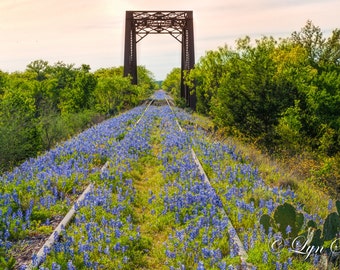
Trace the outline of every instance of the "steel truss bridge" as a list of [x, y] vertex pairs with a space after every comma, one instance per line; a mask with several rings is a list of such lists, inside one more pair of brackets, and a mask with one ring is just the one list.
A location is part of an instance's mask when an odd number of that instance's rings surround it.
[[196, 95], [194, 89], [190, 89], [184, 82], [184, 76], [185, 72], [193, 68], [195, 63], [194, 48], [193, 15], [193, 11], [126, 11], [125, 36], [124, 67], [124, 76], [132, 76], [132, 84], [137, 84], [137, 52], [136, 48], [137, 44], [149, 34], [169, 34], [181, 43], [181, 97], [185, 99], [188, 106], [195, 110], [196, 106]]

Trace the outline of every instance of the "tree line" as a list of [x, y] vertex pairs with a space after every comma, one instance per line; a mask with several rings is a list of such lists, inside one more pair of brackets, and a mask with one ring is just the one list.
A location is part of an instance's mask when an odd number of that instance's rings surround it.
[[132, 85], [129, 77], [123, 77], [123, 67], [102, 68], [92, 73], [90, 66], [84, 64], [76, 68], [74, 64], [66, 64], [60, 61], [51, 66], [46, 60], [36, 60], [29, 64], [24, 72], [18, 72], [8, 73], [0, 71], [0, 172], [7, 170], [25, 160], [53, 147], [56, 143], [67, 138], [97, 122], [137, 105], [142, 100], [149, 96], [151, 89], [155, 88], [153, 74], [142, 66], [138, 66], [138, 85]]
[[[228, 46], [220, 47], [216, 50], [208, 51], [198, 62], [186, 78], [188, 85], [195, 86], [197, 98], [197, 111], [211, 117], [217, 127], [228, 135], [236, 135], [254, 143], [274, 155], [288, 157], [300, 155], [307, 152], [322, 162], [314, 169], [319, 173], [317, 181], [339, 185], [340, 151], [340, 29], [334, 29], [328, 38], [324, 38], [322, 31], [309, 20], [300, 31], [293, 32], [290, 37], [277, 40], [272, 37], [266, 37], [253, 41], [248, 37], [237, 39], [235, 49]], [[174, 94], [179, 95], [178, 81], [180, 77], [180, 69], [174, 69], [167, 77], [163, 83], [163, 87]]]

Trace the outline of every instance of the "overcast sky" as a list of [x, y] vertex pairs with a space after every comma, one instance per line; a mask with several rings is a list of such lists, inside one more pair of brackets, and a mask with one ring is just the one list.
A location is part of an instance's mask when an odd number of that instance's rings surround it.
[[[227, 44], [233, 46], [236, 39], [249, 35], [254, 39], [262, 36], [287, 37], [294, 31], [298, 31], [310, 20], [328, 36], [332, 30], [340, 27], [340, 0], [211, 0], [205, 1], [193, 0], [47, 0], [0, 0], [0, 70], [8, 72], [19, 71], [24, 71], [29, 63], [38, 59], [46, 60], [52, 65], [58, 61], [79, 66], [83, 64], [89, 64], [93, 71], [99, 68], [123, 65], [124, 51], [125, 10], [192, 10], [194, 18], [195, 51], [196, 61], [208, 51]], [[154, 73], [156, 79], [164, 79], [166, 75], [174, 67], [180, 67], [180, 43], [169, 35], [150, 35], [137, 44], [138, 65], [143, 65]]]

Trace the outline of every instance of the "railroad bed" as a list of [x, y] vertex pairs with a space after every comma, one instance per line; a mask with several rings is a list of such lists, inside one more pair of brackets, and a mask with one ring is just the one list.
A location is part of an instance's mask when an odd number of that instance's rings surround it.
[[[192, 115], [172, 106], [168, 96], [162, 91], [158, 91], [150, 100], [143, 105], [93, 127], [36, 159], [29, 160], [13, 171], [2, 176], [1, 202], [3, 207], [1, 213], [1, 245], [9, 258], [10, 254], [17, 259], [16, 268], [45, 269], [257, 269], [289, 269], [301, 264], [311, 265], [285, 250], [279, 254], [270, 253], [270, 244], [273, 237], [280, 237], [272, 231], [266, 232], [258, 221], [263, 214], [272, 214], [276, 207], [284, 202], [296, 204], [294, 192], [290, 190], [272, 189], [265, 185], [257, 170], [239, 154], [235, 152], [235, 147], [214, 141], [208, 133], [199, 127]], [[315, 216], [307, 216], [319, 224], [323, 221]]]

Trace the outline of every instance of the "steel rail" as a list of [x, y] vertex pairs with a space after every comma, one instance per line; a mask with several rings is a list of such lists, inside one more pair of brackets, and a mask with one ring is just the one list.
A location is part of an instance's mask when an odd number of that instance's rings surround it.
[[[35, 257], [31, 262], [26, 269], [29, 270], [33, 269], [35, 267], [39, 267], [39, 265], [43, 263], [48, 250], [49, 250], [60, 235], [62, 231], [70, 222], [73, 217], [76, 213], [76, 209], [79, 204], [85, 199], [86, 195], [92, 191], [94, 187], [92, 183], [90, 183], [83, 192], [78, 198], [69, 211], [58, 225], [54, 230], [50, 236], [45, 242], [38, 252]], [[150, 106], [154, 102], [153, 98], [148, 104], [138, 120], [137, 120], [134, 126], [135, 128], [143, 117]], [[108, 161], [101, 167], [101, 172], [108, 168], [109, 163]]]
[[70, 222], [76, 212], [76, 206], [80, 204], [85, 198], [87, 194], [91, 192], [93, 189], [93, 185], [91, 182], [79, 197], [75, 203], [59, 224], [55, 229], [36, 255], [36, 256], [35, 260], [31, 262], [27, 269], [31, 269], [34, 267], [38, 267], [44, 260], [44, 256], [46, 256], [46, 251], [49, 250], [59, 236], [62, 231]]
[[140, 117], [136, 122], [134, 126], [135, 128], [139, 122], [140, 122], [143, 117], [145, 113], [153, 102], [154, 102], [154, 99], [152, 99], [149, 104], [148, 104], [146, 108], [143, 112]]
[[[227, 214], [223, 205], [222, 210], [224, 214], [228, 219], [228, 227], [227, 225], [229, 236], [231, 237], [238, 247], [238, 256], [240, 256], [241, 261], [244, 266], [247, 267], [244, 269], [252, 269], [253, 264], [252, 266], [251, 264], [247, 262], [248, 255], [245, 249], [243, 244], [238, 235], [237, 232]], [[210, 181], [202, 166], [202, 165], [197, 156], [193, 148], [191, 147], [190, 147], [192, 158], [193, 156], [194, 161], [198, 168], [200, 173], [203, 178], [203, 181], [207, 184], [214, 190], [215, 194], [219, 197], [219, 196], [213, 186], [212, 186]], [[167, 103], [175, 117], [176, 122], [178, 127], [181, 132], [184, 132], [182, 128], [179, 123], [176, 113], [175, 113], [167, 99], [166, 98]], [[193, 137], [191, 140], [194, 141]]]

